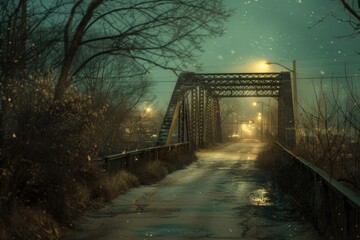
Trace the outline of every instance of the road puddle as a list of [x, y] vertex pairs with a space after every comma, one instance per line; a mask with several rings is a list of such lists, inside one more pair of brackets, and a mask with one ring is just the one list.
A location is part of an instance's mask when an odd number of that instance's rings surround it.
[[138, 231], [138, 235], [141, 236], [149, 237], [170, 236], [172, 235], [177, 236], [182, 236], [184, 235], [189, 236], [193, 235], [198, 236], [204, 236], [208, 234], [208, 229], [189, 225], [185, 224], [159, 224], [155, 225], [151, 225], [149, 230]]
[[259, 206], [271, 206], [274, 204], [270, 201], [272, 200], [268, 197], [269, 193], [265, 188], [261, 188], [249, 193], [249, 201], [252, 205]]

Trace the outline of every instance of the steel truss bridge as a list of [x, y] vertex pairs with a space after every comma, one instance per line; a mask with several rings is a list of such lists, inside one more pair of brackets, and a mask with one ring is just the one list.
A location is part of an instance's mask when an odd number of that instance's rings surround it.
[[[157, 146], [170, 144], [175, 141], [180, 142], [189, 142], [191, 148], [203, 147], [216, 142], [221, 142], [220, 108], [219, 99], [222, 98], [247, 97], [271, 97], [277, 99], [278, 103], [278, 130], [277, 137], [280, 142], [291, 147], [295, 144], [295, 134], [292, 93], [290, 72], [254, 73], [198, 73], [187, 72], [180, 74], [171, 97], [160, 131], [157, 141]], [[177, 139], [174, 140], [175, 130], [177, 127]]]

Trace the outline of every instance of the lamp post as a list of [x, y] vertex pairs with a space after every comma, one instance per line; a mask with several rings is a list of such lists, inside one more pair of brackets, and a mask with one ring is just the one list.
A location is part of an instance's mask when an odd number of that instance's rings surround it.
[[[292, 72], [293, 78], [293, 107], [294, 113], [295, 129], [297, 129], [298, 123], [298, 105], [297, 86], [297, 75], [296, 60], [293, 60], [293, 69], [291, 69], [279, 63], [272, 62], [268, 62], [265, 64], [272, 65], [277, 65], [282, 67], [286, 69], [291, 72]], [[296, 130], [295, 133], [296, 135]]]
[[[256, 101], [258, 102], [253, 102], [253, 106], [256, 106], [257, 104], [261, 104], [261, 113], [260, 118], [261, 116], [260, 121], [261, 121], [260, 123], [260, 127], [261, 139], [263, 139], [263, 117], [264, 105], [267, 105], [265, 106], [270, 107], [270, 105], [271, 104], [267, 104], [261, 101]], [[270, 103], [270, 99], [269, 102]]]

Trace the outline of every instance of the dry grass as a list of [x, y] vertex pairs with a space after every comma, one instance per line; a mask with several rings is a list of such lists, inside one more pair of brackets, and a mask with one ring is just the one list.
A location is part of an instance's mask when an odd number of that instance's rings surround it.
[[177, 170], [183, 168], [196, 160], [196, 157], [194, 153], [186, 153], [182, 155], [170, 155], [165, 159], [150, 161], [144, 163], [139, 165], [135, 172], [138, 177], [141, 184], [149, 184], [154, 183], [164, 178], [168, 174]]
[[14, 207], [14, 211], [11, 213], [10, 220], [10, 224], [12, 228], [14, 235], [19, 236], [23, 239], [59, 239], [60, 237], [62, 227], [56, 222], [52, 216], [47, 213], [42, 209], [28, 208], [22, 206]]
[[[10, 196], [6, 198], [0, 198], [0, 239], [59, 239], [65, 227], [71, 226], [71, 222], [89, 209], [99, 208], [119, 195], [140, 184], [150, 184], [159, 181], [169, 173], [181, 168], [195, 160], [193, 153], [180, 157], [149, 161], [139, 164], [136, 170], [131, 171], [121, 170], [112, 174], [107, 174], [88, 164], [77, 164], [66, 166], [62, 165], [56, 166], [41, 165], [22, 159], [11, 161], [1, 167], [2, 171], [0, 189], [1, 196]], [[19, 189], [16, 193], [11, 189]]]
[[95, 189], [93, 198], [94, 200], [93, 204], [100, 203], [108, 202], [120, 194], [124, 193], [130, 189], [139, 185], [138, 177], [133, 174], [129, 172], [124, 170], [120, 170], [120, 171], [114, 174], [110, 175], [104, 175], [99, 184], [97, 188]]
[[168, 168], [166, 163], [158, 160], [154, 160], [156, 161], [150, 161], [143, 164], [142, 163], [140, 168], [136, 170], [138, 176], [141, 184], [149, 184], [154, 183], [164, 178], [169, 172], [169, 168]]

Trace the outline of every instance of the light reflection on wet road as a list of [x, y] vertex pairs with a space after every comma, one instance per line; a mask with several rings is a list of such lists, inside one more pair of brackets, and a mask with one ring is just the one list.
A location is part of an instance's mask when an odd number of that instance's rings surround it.
[[228, 144], [216, 149], [199, 151], [197, 155], [199, 160], [185, 169], [173, 173], [157, 184], [137, 188], [115, 199], [111, 205], [99, 211], [88, 214], [76, 225], [76, 229], [68, 233], [64, 239], [167, 239], [305, 239], [318, 239], [317, 234], [309, 224], [297, 221], [289, 213], [282, 200], [275, 194], [268, 194], [266, 179], [263, 173], [254, 166], [255, 158], [265, 144], [252, 141], [248, 142], [244, 142]]

